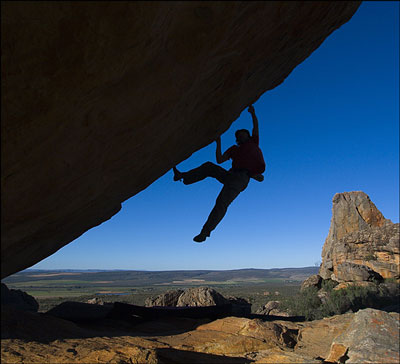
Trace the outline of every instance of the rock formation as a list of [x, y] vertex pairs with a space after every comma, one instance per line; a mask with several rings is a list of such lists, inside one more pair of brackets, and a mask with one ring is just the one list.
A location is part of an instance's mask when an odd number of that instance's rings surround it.
[[248, 105], [255, 102], [263, 93], [277, 86], [335, 30], [350, 19], [360, 5], [360, 1], [305, 2], [301, 1], [279, 2], [9, 2], [1, 2], [2, 71], [1, 152], [2, 223], [1, 270], [2, 278], [32, 265], [52, 254], [88, 230], [108, 219], [120, 210], [122, 202], [144, 189], [175, 165], [210, 143], [223, 133]]
[[280, 305], [281, 307], [281, 302], [279, 301], [269, 301], [264, 305], [261, 308], [255, 312], [258, 314], [265, 315], [280, 316], [289, 317], [289, 313], [285, 311], [281, 310]]
[[180, 296], [184, 291], [182, 290], [170, 290], [172, 291], [168, 291], [163, 294], [159, 295], [156, 297], [151, 297], [146, 299], [145, 304], [146, 307], [162, 306], [165, 307], [176, 307]]
[[171, 307], [199, 307], [231, 305], [231, 309], [232, 315], [241, 316], [251, 314], [251, 304], [245, 299], [232, 296], [225, 297], [215, 290], [208, 287], [196, 287], [183, 290], [172, 290], [158, 296], [146, 299], [145, 306], [150, 307], [158, 306]]
[[190, 288], [184, 291], [179, 297], [177, 303], [177, 307], [183, 307], [187, 306], [191, 307], [221, 305], [229, 303], [229, 301], [219, 293], [212, 288], [204, 287], [197, 287], [195, 288]]
[[363, 191], [337, 193], [333, 199], [332, 218], [329, 233], [322, 250], [322, 263], [318, 274], [324, 279], [332, 279], [339, 282], [365, 281], [378, 280], [385, 278], [393, 278], [398, 280], [400, 276], [399, 233], [399, 224], [394, 224], [384, 217]]
[[309, 277], [302, 283], [301, 287], [301, 291], [303, 291], [309, 287], [315, 287], [318, 289], [322, 288], [321, 287], [322, 279], [320, 275], [316, 274], [314, 275], [312, 275]]
[[174, 290], [168, 291], [156, 297], [146, 299], [145, 306], [150, 307], [156, 306], [177, 307], [198, 307], [222, 305], [230, 303], [230, 301], [224, 297], [214, 289], [207, 287], [197, 287], [193, 288], [190, 288], [186, 290]]
[[3, 283], [1, 283], [1, 305], [6, 305], [11, 306], [16, 309], [25, 311], [38, 312], [39, 305], [35, 298], [25, 292], [20, 290], [10, 289]]
[[[341, 362], [345, 360], [346, 364], [359, 363], [393, 363], [399, 360], [399, 333], [400, 327], [399, 325], [398, 314], [391, 314], [381, 311], [368, 308], [356, 313], [349, 325], [348, 329], [334, 339], [332, 343], [329, 355], [326, 361], [331, 362]], [[388, 333], [385, 336], [381, 335], [382, 332]]]
[[10, 363], [18, 362], [37, 363], [98, 363], [102, 362], [123, 363], [236, 363], [252, 362], [260, 363], [319, 363], [323, 362], [342, 363], [347, 358], [346, 363], [376, 362], [399, 363], [399, 314], [370, 309], [361, 310], [356, 313], [349, 313], [309, 322], [293, 322], [281, 321], [265, 322], [261, 320], [235, 317], [228, 317], [209, 322], [188, 319], [158, 320], [132, 326], [122, 327], [120, 322], [113, 323], [112, 319], [96, 325], [75, 324], [69, 321], [47, 315], [21, 311], [13, 311], [10, 307], [2, 306], [1, 332], [2, 336], [1, 355], [2, 361]]

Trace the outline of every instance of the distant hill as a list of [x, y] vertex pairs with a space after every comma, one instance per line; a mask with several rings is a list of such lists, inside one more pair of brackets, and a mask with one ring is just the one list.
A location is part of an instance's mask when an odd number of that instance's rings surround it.
[[112, 281], [120, 285], [122, 280], [124, 284], [139, 286], [145, 286], [165, 284], [171, 284], [192, 281], [200, 283], [239, 281], [256, 283], [265, 280], [278, 279], [282, 279], [301, 282], [311, 275], [318, 273], [319, 267], [315, 267], [293, 268], [256, 269], [220, 270], [187, 270], [165, 271], [102, 270], [75, 270], [71, 269], [61, 270], [46, 270], [28, 269], [12, 275], [2, 280], [2, 282], [8, 284], [31, 281], [37, 281], [72, 279], [89, 282], [94, 281], [109, 281], [112, 286]]

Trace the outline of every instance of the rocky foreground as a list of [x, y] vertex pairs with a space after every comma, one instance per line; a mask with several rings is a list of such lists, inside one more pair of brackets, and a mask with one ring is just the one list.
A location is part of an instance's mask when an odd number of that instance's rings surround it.
[[308, 322], [268, 321], [238, 317], [227, 317], [215, 320], [204, 319], [170, 318], [155, 320], [133, 325], [123, 321], [105, 319], [89, 324], [78, 324], [48, 315], [18, 310], [8, 306], [2, 306], [2, 334], [1, 359], [3, 363], [167, 363], [319, 363], [327, 362], [338, 363], [399, 363], [399, 313], [382, 311], [368, 308], [359, 311]]

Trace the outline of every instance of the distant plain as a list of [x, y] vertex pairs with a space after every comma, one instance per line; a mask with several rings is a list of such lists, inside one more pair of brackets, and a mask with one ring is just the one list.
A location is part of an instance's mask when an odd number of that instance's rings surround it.
[[104, 302], [124, 302], [143, 306], [146, 298], [153, 297], [169, 290], [182, 289], [199, 286], [205, 286], [213, 288], [226, 297], [233, 296], [247, 299], [252, 305], [252, 311], [254, 312], [269, 300], [275, 300], [282, 296], [292, 296], [298, 292], [301, 284], [307, 277], [318, 272], [318, 267], [306, 267], [304, 268], [263, 269], [246, 269], [218, 271], [212, 270], [174, 271], [126, 271], [114, 270], [108, 271], [40, 270], [26, 270], [10, 276], [2, 280], [10, 289], [19, 289], [26, 292], [36, 298], [40, 305], [39, 311], [44, 312], [62, 302], [69, 300], [84, 302], [91, 298], [98, 297]]

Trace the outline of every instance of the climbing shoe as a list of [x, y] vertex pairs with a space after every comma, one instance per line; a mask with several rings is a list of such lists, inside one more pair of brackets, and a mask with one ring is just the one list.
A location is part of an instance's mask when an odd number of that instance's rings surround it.
[[183, 174], [179, 171], [177, 169], [175, 165], [173, 168], [173, 171], [174, 175], [173, 180], [176, 181], [181, 180], [183, 178]]
[[208, 235], [205, 233], [201, 232], [201, 233], [193, 238], [194, 241], [199, 243], [204, 242], [209, 235]]

